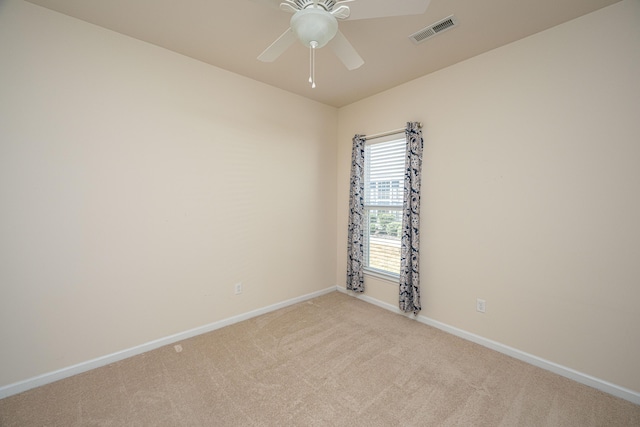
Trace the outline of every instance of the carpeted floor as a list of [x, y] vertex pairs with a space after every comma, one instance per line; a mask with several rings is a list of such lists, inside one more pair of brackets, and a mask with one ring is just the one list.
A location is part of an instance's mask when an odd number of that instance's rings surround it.
[[581, 426], [640, 426], [640, 406], [612, 396], [340, 293], [336, 292], [178, 343], [182, 352], [171, 345], [101, 368], [0, 400], [0, 426], [9, 426]]

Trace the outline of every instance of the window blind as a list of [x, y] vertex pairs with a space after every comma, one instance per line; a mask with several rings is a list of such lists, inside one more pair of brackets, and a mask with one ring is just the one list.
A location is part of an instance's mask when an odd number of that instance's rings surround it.
[[406, 145], [404, 139], [391, 141], [367, 144], [365, 148], [365, 205], [374, 206], [402, 206], [403, 202], [403, 190], [405, 153]]

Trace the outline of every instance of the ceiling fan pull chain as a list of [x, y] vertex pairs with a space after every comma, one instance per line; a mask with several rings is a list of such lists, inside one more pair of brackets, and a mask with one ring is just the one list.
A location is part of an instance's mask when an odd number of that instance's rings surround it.
[[319, 44], [315, 41], [311, 41], [310, 44], [310, 75], [309, 82], [311, 83], [311, 87], [314, 88], [316, 87], [315, 80], [315, 50], [318, 45]]
[[313, 49], [310, 45], [309, 50], [309, 83], [312, 84], [313, 82]]
[[315, 80], [315, 48], [316, 47], [312, 46], [312, 88], [314, 88], [316, 87]]

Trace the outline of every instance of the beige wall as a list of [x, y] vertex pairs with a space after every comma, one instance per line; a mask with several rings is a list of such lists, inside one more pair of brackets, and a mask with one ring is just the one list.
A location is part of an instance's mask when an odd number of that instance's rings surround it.
[[[373, 133], [401, 127], [408, 119], [424, 121], [426, 138], [423, 213], [423, 315], [639, 392], [639, 372], [640, 230], [640, 123], [637, 119], [640, 100], [640, 1], [629, 0], [346, 107], [336, 110], [18, 0], [0, 1], [0, 350], [0, 387], [318, 290], [344, 282], [350, 139], [355, 132]], [[367, 279], [367, 295], [396, 305], [396, 286]], [[475, 298], [487, 299], [487, 314], [475, 313]], [[233, 296], [233, 284], [242, 280], [245, 293]]]
[[[155, 47], [18, 0], [0, 2], [0, 387], [253, 310], [335, 286], [335, 214], [337, 110]], [[232, 285], [242, 281], [245, 293], [235, 297]]]
[[[351, 137], [356, 133], [374, 133], [402, 127], [407, 120], [424, 122], [425, 148], [422, 211], [422, 315], [629, 389], [640, 391], [640, 189], [640, 1], [626, 0], [612, 6], [448, 68], [339, 110], [337, 283], [344, 287], [346, 266], [346, 230]], [[397, 306], [397, 286], [368, 278], [366, 295]], [[485, 315], [475, 310], [476, 297], [488, 301]]]

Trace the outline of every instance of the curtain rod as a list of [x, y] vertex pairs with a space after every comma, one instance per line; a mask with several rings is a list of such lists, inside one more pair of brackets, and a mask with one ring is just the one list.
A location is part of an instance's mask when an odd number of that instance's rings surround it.
[[[365, 136], [365, 140], [375, 139], [378, 138], [392, 135], [402, 133], [406, 131], [406, 128], [400, 128], [402, 129], [398, 129], [381, 133]], [[418, 127], [422, 129], [422, 123], [418, 123]]]

